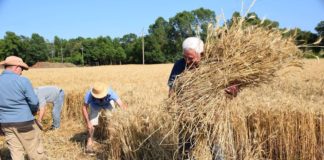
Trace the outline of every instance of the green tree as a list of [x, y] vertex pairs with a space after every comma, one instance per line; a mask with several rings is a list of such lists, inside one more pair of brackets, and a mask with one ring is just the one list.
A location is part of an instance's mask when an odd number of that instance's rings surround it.
[[289, 30], [289, 31], [284, 33], [283, 36], [288, 37], [294, 37], [296, 45], [298, 45], [300, 49], [304, 51], [311, 50], [316, 54], [319, 52], [318, 48], [315, 47], [314, 49], [313, 44], [318, 38], [319, 37], [315, 34], [311, 32], [307, 31], [303, 31], [299, 28], [294, 28], [296, 29]]
[[83, 46], [84, 38], [80, 37], [79, 37], [75, 39], [69, 39], [66, 44], [65, 49], [65, 55], [67, 62], [69, 62], [80, 65], [83, 64], [82, 51]]
[[227, 24], [228, 26], [232, 26], [234, 21], [236, 21], [240, 19], [241, 17], [240, 13], [237, 11], [235, 11], [232, 15], [231, 19], [227, 20]]
[[170, 52], [171, 52], [174, 54], [180, 54], [181, 50], [181, 44], [182, 42], [186, 37], [195, 36], [195, 32], [194, 34], [195, 29], [195, 25], [192, 25], [193, 22], [195, 18], [194, 15], [191, 14], [191, 12], [185, 11], [182, 12], [178, 13], [177, 12], [176, 16], [169, 19], [169, 23], [172, 27], [168, 35], [170, 42], [168, 47]]
[[95, 61], [94, 60], [96, 57], [93, 56], [93, 53], [92, 53], [95, 46], [95, 39], [87, 38], [88, 39], [84, 39], [82, 43], [83, 48], [84, 60], [85, 65], [95, 65]]
[[207, 9], [201, 8], [199, 8], [199, 9], [191, 11], [192, 12], [184, 11], [176, 14], [176, 16], [169, 19], [169, 23], [171, 27], [170, 31], [168, 33], [169, 42], [168, 47], [170, 52], [174, 54], [173, 58], [174, 57], [181, 55], [181, 45], [183, 40], [188, 37], [193, 36], [199, 36], [204, 40], [207, 34], [207, 29], [208, 23], [214, 23], [216, 22], [215, 17], [215, 13], [212, 11]]
[[170, 24], [173, 28], [173, 33], [172, 37], [175, 41], [179, 36], [182, 39], [186, 37], [195, 36], [195, 27], [196, 27], [193, 23], [195, 19], [194, 15], [190, 12], [186, 11], [182, 11], [184, 12], [177, 13], [175, 17], [170, 18], [169, 21]]
[[[324, 21], [320, 21], [316, 27], [315, 28], [316, 32], [317, 31], [319, 37], [323, 38], [318, 45], [320, 46], [324, 46]], [[323, 48], [318, 47], [314, 49], [318, 49], [315, 51], [321, 52], [319, 51], [324, 50]], [[323, 57], [324, 57], [323, 53], [322, 56]]]
[[126, 58], [126, 54], [120, 43], [118, 38], [116, 38], [113, 40], [114, 54], [113, 52], [114, 58], [113, 56], [114, 62], [115, 64], [120, 63], [118, 64], [122, 64], [122, 62], [124, 62]]
[[264, 19], [266, 20], [260, 21], [262, 22], [261, 25], [262, 26], [269, 29], [275, 28], [279, 28], [279, 22], [270, 20], [268, 19]]
[[3, 43], [2, 47], [3, 57], [6, 57], [12, 55], [18, 56], [24, 59], [24, 54], [20, 51], [22, 51], [21, 43], [22, 44], [21, 38], [18, 36], [13, 32], [6, 32], [6, 35], [4, 36]]
[[46, 61], [48, 60], [48, 56], [50, 52], [48, 48], [47, 44], [44, 38], [38, 34], [34, 33], [33, 33], [30, 39], [27, 41], [28, 43], [26, 50], [25, 61], [29, 64], [27, 65], [32, 65], [36, 63], [38, 61]]
[[137, 59], [138, 59], [137, 54], [134, 54], [137, 49], [138, 52], [138, 46], [137, 46], [140, 40], [138, 38], [136, 34], [130, 33], [125, 35], [121, 38], [119, 40], [119, 44], [120, 42], [121, 46], [124, 50], [126, 55], [126, 59], [125, 62], [128, 63], [136, 63]]
[[[169, 41], [168, 36], [168, 31], [169, 33], [171, 27], [168, 22], [161, 17], [159, 17], [155, 22], [155, 23], [149, 26], [149, 35], [145, 37], [145, 58], [148, 64], [149, 63], [153, 63], [153, 61], [161, 63], [164, 62], [165, 58], [165, 55], [163, 54], [168, 54], [168, 45]], [[157, 59], [151, 61], [150, 57], [158, 57], [162, 58], [159, 60], [155, 60]], [[155, 56], [153, 54], [160, 54]]]
[[149, 46], [153, 48], [150, 50], [155, 50], [162, 51], [164, 47], [168, 44], [168, 32], [170, 29], [169, 23], [161, 17], [159, 17], [155, 22], [155, 23], [149, 26], [149, 28], [148, 33], [149, 31], [148, 42]]
[[[255, 25], [259, 25], [264, 27], [268, 29], [277, 28], [279, 28], [279, 22], [268, 19], [261, 20], [259, 17], [255, 12], [250, 12], [252, 13], [248, 13], [244, 19], [244, 25], [246, 26]], [[236, 12], [233, 13], [231, 19], [226, 23], [231, 27], [235, 19], [236, 22], [237, 21], [241, 20], [242, 17], [241, 17], [240, 13], [236, 11]]]
[[315, 29], [318, 33], [318, 35], [323, 36], [324, 36], [324, 21], [320, 21], [316, 27], [315, 28]]
[[112, 39], [109, 36], [105, 37], [100, 36], [100, 37], [97, 38], [95, 42], [95, 47], [92, 53], [95, 58], [96, 56], [97, 62], [98, 60], [99, 65], [110, 64], [112, 64], [114, 59], [114, 48], [112, 43]]
[[195, 18], [194, 21], [194, 25], [196, 25], [196, 31], [200, 36], [201, 39], [205, 41], [207, 34], [208, 24], [212, 24], [215, 25], [216, 21], [215, 16], [216, 18], [216, 16], [215, 12], [208, 9], [200, 8], [199, 9], [193, 10], [192, 13], [193, 14]]
[[163, 53], [162, 52], [158, 52], [154, 51], [152, 52], [145, 52], [145, 63], [148, 64], [152, 64], [161, 63], [165, 62], [165, 57]]
[[251, 12], [250, 14], [249, 12], [245, 18], [245, 24], [248, 25], [259, 25], [261, 22], [260, 18], [258, 16], [255, 12]]
[[54, 53], [54, 57], [58, 57], [56, 58], [60, 61], [58, 62], [62, 62], [63, 61], [64, 63], [64, 58], [66, 57], [65, 53], [66, 51], [65, 49], [68, 41], [64, 39], [62, 39], [57, 36], [55, 36], [54, 39], [54, 49], [55, 47]]

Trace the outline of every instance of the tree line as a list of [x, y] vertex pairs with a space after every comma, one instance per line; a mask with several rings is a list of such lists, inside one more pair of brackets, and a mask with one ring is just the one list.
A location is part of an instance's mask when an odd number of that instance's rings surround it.
[[[14, 55], [22, 57], [30, 66], [39, 61], [68, 62], [80, 65], [96, 65], [119, 64], [138, 64], [142, 63], [142, 49], [144, 40], [145, 62], [149, 64], [173, 62], [181, 56], [181, 46], [182, 42], [186, 37], [199, 35], [205, 41], [207, 34], [207, 28], [209, 23], [216, 24], [216, 15], [214, 11], [208, 9], [200, 8], [195, 10], [181, 12], [172, 17], [167, 20], [161, 17], [157, 18], [154, 23], [149, 26], [148, 30], [148, 34], [142, 37], [132, 33], [124, 35], [123, 37], [112, 38], [109, 36], [102, 36], [94, 38], [86, 38], [80, 37], [69, 39], [65, 39], [55, 36], [53, 42], [50, 42], [40, 35], [35, 32], [29, 37], [18, 35], [13, 32], [8, 31], [0, 42], [0, 60], [10, 55]], [[288, 30], [284, 28], [280, 28], [285, 36], [296, 35], [296, 45], [301, 45], [305, 44], [309, 47], [300, 47], [305, 51], [310, 51], [317, 56], [322, 56], [320, 47], [313, 46], [320, 36], [324, 37], [324, 21], [320, 21], [315, 29], [318, 33], [314, 33], [307, 31], [303, 31], [298, 28], [292, 30]], [[279, 23], [268, 19], [262, 20], [258, 17], [256, 13], [250, 13], [246, 16], [245, 25], [261, 25], [268, 29], [279, 28]], [[235, 18], [241, 17], [240, 12], [234, 12], [231, 18], [226, 22], [230, 26]], [[324, 46], [323, 39], [318, 45]]]

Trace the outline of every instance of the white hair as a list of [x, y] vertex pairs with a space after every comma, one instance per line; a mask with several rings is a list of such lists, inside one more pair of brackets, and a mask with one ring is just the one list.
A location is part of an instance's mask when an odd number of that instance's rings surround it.
[[204, 50], [204, 44], [202, 40], [196, 37], [189, 37], [184, 40], [182, 45], [183, 51], [190, 49], [193, 49], [196, 53], [200, 55]]

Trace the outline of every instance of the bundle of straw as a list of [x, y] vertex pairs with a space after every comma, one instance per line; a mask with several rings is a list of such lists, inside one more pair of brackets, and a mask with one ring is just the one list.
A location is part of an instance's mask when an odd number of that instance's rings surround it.
[[104, 157], [108, 157], [108, 159], [112, 159], [116, 160], [121, 159], [141, 159], [145, 160], [154, 159], [172, 159], [174, 148], [174, 143], [172, 140], [172, 136], [168, 136], [171, 127], [170, 118], [165, 111], [163, 111], [161, 106], [154, 106], [151, 108], [147, 108], [143, 107], [137, 108], [129, 108], [127, 112], [118, 110], [109, 115], [105, 115], [101, 117], [99, 125], [100, 130], [98, 133], [98, 137], [102, 139], [107, 139], [108, 144], [105, 148]]
[[[284, 38], [279, 29], [269, 29], [259, 26], [248, 26], [244, 25], [244, 20], [237, 18], [230, 27], [216, 27], [210, 26], [205, 48], [205, 52], [199, 67], [193, 70], [186, 71], [177, 78], [175, 82], [175, 90], [176, 94], [171, 98], [171, 105], [175, 110], [180, 132], [179, 137], [187, 140], [194, 139], [194, 143], [204, 142], [210, 147], [217, 145], [227, 150], [223, 152], [229, 152], [228, 149], [235, 150], [235, 147], [228, 147], [229, 139], [223, 137], [228, 137], [233, 132], [229, 117], [233, 117], [233, 113], [228, 110], [228, 103], [230, 100], [225, 94], [224, 89], [229, 86], [233, 85], [237, 85], [242, 89], [270, 82], [276, 75], [276, 71], [289, 66], [301, 66], [299, 59], [300, 51], [294, 43], [293, 37], [288, 38]], [[225, 138], [227, 142], [224, 142]]]
[[221, 91], [228, 86], [236, 84], [242, 87], [254, 86], [271, 81], [275, 76], [276, 71], [291, 65], [301, 66], [299, 60], [300, 51], [294, 43], [294, 37], [284, 38], [281, 31], [278, 29], [266, 29], [260, 26], [244, 26], [244, 20], [236, 20], [231, 27], [218, 27], [209, 30], [205, 50], [204, 56], [200, 64], [200, 67], [193, 71], [186, 72], [179, 77], [176, 82], [177, 100], [182, 104], [189, 103], [202, 103], [207, 100], [214, 99], [213, 95]]

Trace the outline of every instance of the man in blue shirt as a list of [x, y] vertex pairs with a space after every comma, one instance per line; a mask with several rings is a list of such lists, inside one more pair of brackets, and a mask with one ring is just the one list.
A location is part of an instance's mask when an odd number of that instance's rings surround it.
[[34, 92], [32, 86], [30, 82], [27, 78], [20, 76], [23, 70], [28, 70], [28, 65], [23, 62], [21, 58], [14, 56], [8, 56], [4, 61], [0, 62], [0, 65], [3, 65], [5, 69], [0, 76], [0, 122], [1, 128], [5, 135], [9, 150], [10, 150], [11, 158], [15, 160], [18, 159], [24, 159], [24, 149], [30, 159], [45, 159], [44, 151], [43, 146], [40, 135], [40, 131], [35, 123], [33, 114], [37, 113], [38, 107], [38, 101], [37, 97]]
[[[93, 148], [94, 140], [93, 142], [94, 126], [98, 126], [98, 122], [99, 114], [100, 110], [103, 109], [107, 111], [111, 111], [114, 107], [114, 103], [115, 101], [118, 105], [118, 106], [124, 109], [126, 109], [126, 107], [116, 93], [109, 87], [103, 83], [98, 82], [93, 85], [93, 86], [91, 90], [87, 91], [87, 92], [84, 99], [84, 104], [82, 108], [83, 116], [85, 120], [88, 130], [88, 138], [87, 143], [86, 152], [93, 153]], [[90, 105], [90, 114], [88, 113], [88, 109]]]

